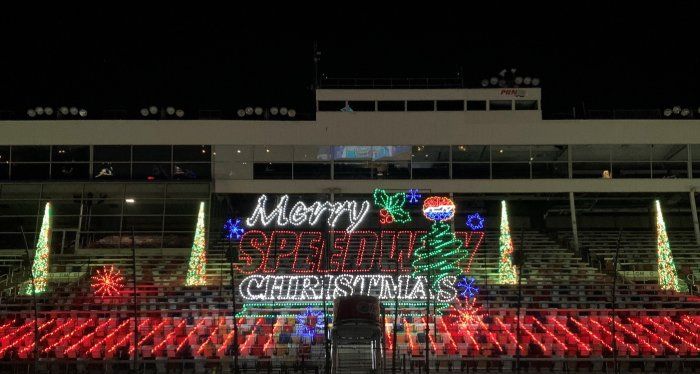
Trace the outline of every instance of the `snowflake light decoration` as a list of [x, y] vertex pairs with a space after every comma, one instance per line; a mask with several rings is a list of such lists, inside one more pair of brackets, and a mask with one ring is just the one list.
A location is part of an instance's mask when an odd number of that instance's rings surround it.
[[120, 270], [111, 265], [97, 270], [91, 279], [92, 281], [91, 286], [95, 295], [103, 297], [106, 296], [116, 296], [120, 294], [120, 292], [124, 285], [124, 278], [121, 274]]
[[312, 338], [316, 332], [316, 330], [324, 327], [324, 314], [321, 310], [315, 311], [310, 306], [306, 308], [307, 309], [296, 316], [296, 323], [298, 327], [298, 333], [302, 336]]
[[229, 240], [240, 240], [242, 236], [245, 232], [245, 228], [243, 226], [240, 218], [235, 219], [229, 218], [225, 223], [223, 228], [224, 230], [224, 237]]
[[420, 194], [418, 189], [409, 189], [407, 194], [406, 195], [407, 201], [411, 204], [415, 204], [419, 203], [422, 197], [422, 195]]
[[456, 287], [459, 293], [460, 297], [467, 299], [471, 299], [475, 298], [479, 291], [479, 288], [474, 285], [475, 281], [475, 278], [471, 277], [464, 276], [460, 276], [458, 282], [456, 283]]
[[470, 229], [474, 231], [483, 229], [485, 224], [485, 218], [481, 216], [478, 212], [475, 213], [467, 216], [466, 224]]

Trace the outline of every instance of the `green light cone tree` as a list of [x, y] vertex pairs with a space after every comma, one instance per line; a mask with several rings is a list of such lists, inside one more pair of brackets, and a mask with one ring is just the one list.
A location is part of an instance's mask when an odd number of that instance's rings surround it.
[[51, 204], [47, 201], [45, 208], [38, 240], [37, 241], [34, 260], [32, 266], [32, 275], [34, 279], [34, 285], [33, 287], [31, 279], [21, 293], [26, 295], [39, 294], [43, 293], [47, 290], [48, 282], [50, 248], [51, 230]]
[[670, 245], [660, 204], [659, 200], [655, 200], [656, 214], [657, 246], [657, 257], [658, 269], [659, 285], [661, 289], [666, 290], [680, 291], [676, 267], [674, 262]]
[[462, 271], [457, 264], [468, 256], [467, 250], [462, 246], [462, 242], [456, 238], [449, 224], [445, 222], [438, 221], [433, 223], [429, 232], [420, 238], [421, 246], [415, 250], [412, 264], [413, 270], [413, 276], [426, 276], [432, 283], [431, 288], [437, 293], [439, 281], [448, 276], [456, 276], [462, 273]]
[[508, 213], [505, 201], [502, 201], [500, 233], [499, 242], [498, 284], [509, 284], [513, 285], [517, 283], [517, 270], [515, 265], [513, 264], [512, 259], [514, 248], [509, 225]]
[[201, 201], [199, 210], [194, 238], [189, 260], [188, 269], [185, 281], [185, 286], [197, 286], [206, 285], [206, 246], [205, 209], [205, 203]]

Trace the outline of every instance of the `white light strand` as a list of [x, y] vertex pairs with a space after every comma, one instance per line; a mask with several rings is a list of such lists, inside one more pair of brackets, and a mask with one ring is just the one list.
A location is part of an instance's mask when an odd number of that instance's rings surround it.
[[[393, 300], [399, 292], [398, 298], [402, 300], [422, 300], [426, 299], [427, 280], [424, 276], [414, 277], [407, 275], [398, 276], [398, 283], [395, 275], [355, 275], [347, 274], [318, 276], [314, 275], [300, 275], [296, 276], [282, 275], [256, 275], [247, 276], [239, 285], [239, 291], [244, 300], [273, 301], [309, 301], [322, 300], [324, 293], [332, 299], [345, 296], [358, 295], [376, 296], [380, 299]], [[430, 291], [431, 299], [441, 302], [450, 302], [456, 298], [457, 292], [454, 286], [457, 277], [448, 276], [440, 280], [437, 292]], [[322, 277], [326, 278], [322, 284]]]
[[334, 227], [339, 219], [346, 213], [350, 223], [346, 229], [347, 232], [352, 232], [360, 225], [370, 210], [370, 202], [366, 200], [362, 202], [358, 210], [358, 201], [347, 200], [340, 202], [325, 202], [317, 201], [308, 206], [302, 201], [295, 203], [287, 216], [287, 207], [289, 199], [289, 195], [285, 195], [281, 196], [277, 205], [273, 210], [267, 213], [266, 205], [268, 200], [267, 195], [263, 194], [258, 199], [256, 207], [250, 217], [246, 219], [247, 226], [252, 227], [259, 222], [266, 227], [275, 221], [278, 226], [283, 227], [288, 225], [297, 226], [307, 223], [311, 226], [315, 226], [325, 212], [328, 212], [327, 223], [330, 227]]

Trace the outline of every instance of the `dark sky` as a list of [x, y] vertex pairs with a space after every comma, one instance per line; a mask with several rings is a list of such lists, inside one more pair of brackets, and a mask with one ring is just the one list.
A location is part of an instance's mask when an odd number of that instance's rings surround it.
[[333, 77], [454, 77], [461, 69], [466, 86], [478, 86], [480, 80], [506, 67], [517, 67], [524, 74], [542, 77], [545, 113], [555, 113], [585, 106], [589, 109], [655, 109], [678, 103], [696, 109], [700, 106], [700, 47], [697, 9], [685, 3], [665, 3], [638, 13], [634, 3], [614, 5], [579, 5], [567, 1], [562, 6], [537, 9], [522, 5], [517, 8], [503, 4], [492, 8], [461, 9], [456, 7], [429, 10], [426, 3], [417, 13], [375, 12], [368, 5], [346, 4], [348, 12], [338, 9], [325, 15], [277, 10], [208, 9], [200, 12], [187, 9], [115, 9], [87, 10], [62, 9], [55, 11], [6, 13], [2, 16], [3, 54], [0, 64], [1, 97], [0, 110], [11, 110], [23, 117], [27, 107], [39, 105], [87, 107], [94, 119], [107, 109], [127, 109], [135, 115], [140, 107], [151, 104], [184, 107], [190, 114], [199, 109], [222, 109], [231, 113], [244, 105], [287, 105], [301, 112], [311, 112], [313, 72], [313, 41], [317, 41], [322, 54], [319, 71]]

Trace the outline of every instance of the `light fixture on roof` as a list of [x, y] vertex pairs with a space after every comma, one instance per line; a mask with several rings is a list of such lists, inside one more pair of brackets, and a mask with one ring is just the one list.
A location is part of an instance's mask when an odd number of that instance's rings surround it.
[[52, 107], [44, 107], [44, 113], [49, 116], [53, 115], [54, 111]]
[[690, 110], [687, 108], [683, 108], [680, 113], [682, 117], [688, 117], [690, 114]]
[[237, 112], [238, 117], [244, 117], [245, 115], [246, 114], [244, 109], [238, 109]]
[[538, 86], [540, 83], [540, 79], [536, 77], [534, 79], [533, 77], [531, 82], [532, 86]]
[[280, 115], [283, 115], [284, 116], [288, 114], [288, 109], [285, 107], [281, 107], [279, 111]]
[[528, 76], [526, 76], [523, 80], [523, 82], [524, 84], [529, 86], [532, 82], [532, 78]]
[[276, 107], [271, 107], [269, 110], [271, 115], [277, 115], [279, 113], [279, 109]]
[[514, 83], [517, 85], [521, 85], [523, 82], [523, 77], [521, 76], [517, 76], [516, 78], [515, 76]]
[[87, 110], [83, 109], [80, 109], [79, 112], [80, 117], [86, 117], [87, 115]]
[[496, 86], [497, 85], [499, 80], [497, 79], [499, 78], [495, 77], [496, 76], [490, 78], [489, 82], [492, 86]]
[[59, 108], [59, 113], [62, 115], [68, 115], [69, 113], [68, 107], [64, 106], [63, 106]]
[[70, 107], [69, 112], [70, 114], [75, 116], [79, 114], [79, 111], [77, 107]]
[[489, 83], [489, 80], [487, 79], [483, 79], [481, 82], [481, 86], [484, 87], [488, 87]]
[[296, 116], [296, 112], [295, 109], [289, 109], [288, 111], [288, 115], [290, 118], [294, 118]]
[[42, 108], [44, 107], [38, 106], [34, 109], [37, 115], [43, 115], [44, 113], [44, 109]]
[[30, 118], [34, 118], [37, 114], [35, 110], [31, 108], [27, 110], [27, 114]]
[[663, 115], [666, 117], [670, 117], [673, 113], [671, 108], [666, 108], [665, 110], [664, 108]]
[[681, 107], [679, 106], [674, 106], [672, 109], [673, 113], [676, 114], [680, 114], [681, 110]]
[[245, 110], [245, 114], [248, 115], [252, 115], [254, 113], [254, 109], [251, 107], [246, 107]]
[[185, 111], [181, 109], [177, 109], [175, 112], [176, 117], [180, 118], [184, 117]]
[[158, 113], [158, 108], [155, 106], [150, 106], [148, 109], [150, 114], [154, 115]]
[[254, 113], [259, 116], [260, 115], [262, 115], [263, 111], [264, 110], [260, 107], [255, 107], [254, 109]]
[[175, 114], [175, 108], [171, 106], [168, 106], [165, 111], [167, 112], [165, 113], [171, 116]]
[[146, 108], [142, 108], [140, 109], [140, 113], [143, 117], [147, 117], [149, 114], [149, 110]]
[[508, 72], [506, 71], [508, 70], [504, 69], [503, 70], [499, 72], [499, 76], [504, 77], [506, 76], [504, 75]]
[[500, 79], [498, 83], [498, 86], [501, 87], [506, 87], [506, 80], [504, 79]]

